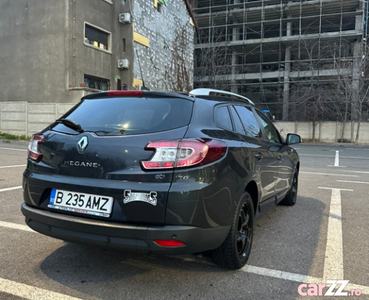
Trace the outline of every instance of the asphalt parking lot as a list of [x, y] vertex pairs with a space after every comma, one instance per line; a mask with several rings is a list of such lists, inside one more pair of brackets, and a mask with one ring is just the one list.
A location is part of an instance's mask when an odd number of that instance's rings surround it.
[[[300, 155], [301, 163], [297, 204], [293, 207], [278, 206], [256, 221], [253, 250], [247, 266], [237, 271], [229, 271], [216, 266], [206, 257], [192, 255], [175, 257], [129, 254], [117, 250], [67, 243], [34, 232], [25, 225], [20, 209], [22, 201], [22, 173], [25, 167], [27, 153], [25, 144], [0, 143], [0, 239], [0, 299], [195, 299], [320, 299], [319, 294], [329, 294], [327, 280], [337, 281], [333, 294], [346, 293], [348, 298], [369, 299], [369, 203], [368, 199], [369, 181], [369, 147], [346, 145], [322, 145], [302, 144], [295, 146]], [[342, 292], [337, 291], [344, 283], [348, 283]]]

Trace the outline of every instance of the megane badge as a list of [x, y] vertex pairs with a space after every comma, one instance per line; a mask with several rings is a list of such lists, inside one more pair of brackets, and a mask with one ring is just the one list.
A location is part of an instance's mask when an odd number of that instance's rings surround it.
[[88, 145], [88, 140], [87, 136], [85, 136], [81, 138], [77, 144], [77, 149], [80, 154], [82, 154], [86, 149]]

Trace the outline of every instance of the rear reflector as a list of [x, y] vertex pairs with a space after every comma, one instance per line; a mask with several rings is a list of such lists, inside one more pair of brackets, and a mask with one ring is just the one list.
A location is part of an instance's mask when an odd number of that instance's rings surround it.
[[225, 154], [228, 146], [224, 143], [219, 141], [207, 139], [184, 139], [182, 140], [174, 140], [150, 142], [145, 148], [145, 150], [153, 150], [155, 151], [151, 158], [147, 161], [141, 161], [143, 168], [147, 170], [168, 169], [189, 167], [197, 165], [204, 165], [221, 159]]
[[41, 161], [42, 157], [42, 153], [41, 153], [39, 148], [40, 144], [42, 144], [44, 140], [44, 136], [42, 135], [33, 135], [30, 141], [28, 146], [29, 154], [29, 158], [37, 162]]
[[156, 243], [161, 246], [166, 247], [177, 247], [186, 246], [186, 244], [180, 241], [172, 240], [155, 240], [155, 244]]
[[111, 90], [113, 91], [108, 91], [107, 93], [109, 97], [120, 97], [118, 96], [125, 97], [134, 96], [141, 97], [143, 96], [143, 92], [142, 91], [122, 90]]

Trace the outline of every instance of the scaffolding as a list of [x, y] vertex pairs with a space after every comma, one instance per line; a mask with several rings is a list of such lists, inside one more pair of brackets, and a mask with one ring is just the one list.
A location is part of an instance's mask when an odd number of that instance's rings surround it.
[[[367, 12], [367, 0], [215, 0], [197, 0], [194, 7], [199, 28], [198, 42], [195, 48], [195, 87], [211, 87], [220, 88], [247, 96], [260, 105], [264, 105], [281, 120], [300, 120], [309, 118], [306, 104], [304, 116], [299, 116], [300, 111], [297, 107], [296, 103], [312, 85], [317, 86], [322, 90], [332, 87], [331, 83], [337, 81], [337, 76], [345, 75], [350, 78], [353, 88], [362, 75], [363, 65], [357, 62], [366, 56]], [[350, 105], [355, 106], [355, 99]], [[355, 118], [353, 113], [350, 118]]]

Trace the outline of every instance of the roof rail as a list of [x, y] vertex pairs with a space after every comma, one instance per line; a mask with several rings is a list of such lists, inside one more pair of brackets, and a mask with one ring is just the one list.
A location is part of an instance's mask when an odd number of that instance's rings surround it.
[[241, 101], [247, 102], [253, 105], [255, 105], [253, 101], [252, 101], [246, 97], [242, 96], [238, 94], [226, 91], [218, 90], [214, 89], [202, 88], [192, 90], [189, 94], [191, 95], [198, 96], [221, 96], [232, 97], [240, 100]]

